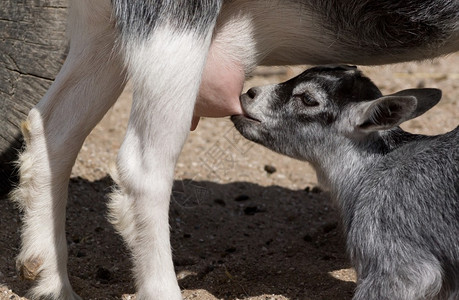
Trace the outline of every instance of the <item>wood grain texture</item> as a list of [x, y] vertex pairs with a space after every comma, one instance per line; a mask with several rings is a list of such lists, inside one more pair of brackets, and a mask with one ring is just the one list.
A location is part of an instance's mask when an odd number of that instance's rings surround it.
[[0, 193], [7, 192], [15, 178], [12, 174], [13, 166], [11, 162], [15, 160], [18, 151], [21, 147], [21, 136], [19, 128], [20, 124], [26, 117], [28, 112], [42, 97], [61, 67], [67, 53], [68, 45], [65, 33], [68, 10], [68, 0], [1, 0], [0, 9]]

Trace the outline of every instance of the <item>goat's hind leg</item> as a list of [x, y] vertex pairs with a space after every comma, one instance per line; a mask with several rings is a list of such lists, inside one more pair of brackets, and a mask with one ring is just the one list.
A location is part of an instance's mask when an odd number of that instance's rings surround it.
[[20, 157], [20, 184], [12, 194], [13, 199], [17, 202], [23, 211], [22, 246], [17, 261], [18, 268], [23, 278], [38, 281], [31, 293], [31, 298], [64, 299], [79, 299], [70, 286], [67, 271], [67, 247], [65, 233], [65, 210], [67, 199], [67, 186], [71, 170], [77, 155], [85, 138], [116, 100], [124, 87], [124, 71], [122, 62], [115, 50], [115, 30], [111, 18], [111, 6], [109, 0], [98, 1], [86, 0], [79, 0], [71, 2], [70, 15], [70, 49], [67, 59], [56, 79], [43, 99], [32, 109], [22, 127], [27, 147]]

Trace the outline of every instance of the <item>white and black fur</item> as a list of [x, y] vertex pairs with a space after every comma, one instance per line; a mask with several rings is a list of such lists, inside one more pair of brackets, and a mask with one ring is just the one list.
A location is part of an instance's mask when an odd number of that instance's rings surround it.
[[429, 136], [409, 134], [397, 126], [403, 122], [421, 115], [440, 100], [441, 92], [436, 89], [409, 89], [384, 97], [373, 83], [354, 67], [315, 67], [284, 83], [249, 90], [241, 99], [246, 115], [232, 117], [233, 122], [242, 135], [273, 150], [311, 163], [316, 170], [321, 183], [330, 190], [332, 196], [341, 209], [347, 244], [347, 249], [358, 275], [358, 286], [353, 300], [398, 300], [459, 299], [459, 127], [443, 135]]
[[[22, 126], [26, 147], [19, 160], [20, 184], [12, 195], [23, 211], [22, 245], [17, 261], [21, 276], [38, 281], [31, 292], [31, 298], [80, 299], [70, 285], [67, 273], [67, 245], [65, 233], [65, 212], [68, 182], [72, 166], [85, 138], [118, 98], [128, 78], [133, 81], [134, 99], [126, 136], [118, 155], [116, 177], [118, 187], [109, 204], [111, 219], [132, 253], [138, 299], [178, 300], [182, 298], [173, 267], [169, 238], [168, 209], [175, 164], [188, 134], [200, 86], [207, 85], [212, 92], [220, 75], [210, 76], [210, 70], [217, 74], [225, 72], [240, 80], [230, 94], [237, 99], [245, 76], [257, 65], [348, 62], [363, 64], [377, 64], [428, 58], [456, 51], [459, 47], [459, 3], [455, 0], [386, 1], [376, 0], [355, 1], [319, 0], [73, 0], [70, 4], [68, 32], [70, 40], [69, 54], [55, 81], [44, 97], [31, 111]], [[231, 79], [218, 87], [223, 90]]]

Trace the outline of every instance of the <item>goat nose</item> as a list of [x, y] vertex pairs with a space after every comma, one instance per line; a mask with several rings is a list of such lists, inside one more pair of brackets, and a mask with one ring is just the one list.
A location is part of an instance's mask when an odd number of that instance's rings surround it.
[[246, 93], [249, 98], [253, 100], [256, 97], [257, 93], [257, 89], [255, 88], [251, 88], [246, 92], [248, 93]]

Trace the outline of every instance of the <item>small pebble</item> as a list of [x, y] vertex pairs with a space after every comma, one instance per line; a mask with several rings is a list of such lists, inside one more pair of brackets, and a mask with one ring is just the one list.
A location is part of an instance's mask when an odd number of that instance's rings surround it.
[[103, 267], [99, 267], [97, 270], [96, 274], [96, 278], [102, 282], [100, 283], [107, 283], [111, 278], [111, 274], [110, 270], [107, 269]]
[[320, 193], [322, 192], [321, 188], [320, 188], [316, 186], [312, 188], [311, 193], [317, 193], [315, 194]]
[[262, 210], [261, 210], [256, 206], [248, 206], [244, 208], [244, 214], [249, 215], [254, 215], [256, 213], [262, 212]]
[[219, 198], [215, 199], [214, 198], [214, 203], [215, 203], [223, 207], [226, 206], [226, 202], [222, 199]]
[[303, 235], [303, 240], [306, 242], [312, 242], [313, 239], [311, 235], [307, 234], [304, 236]]
[[272, 174], [276, 172], [277, 170], [274, 166], [270, 165], [266, 165], [265, 164], [264, 169], [268, 174]]
[[326, 223], [322, 228], [324, 233], [328, 233], [336, 229], [338, 224], [335, 222], [331, 223]]
[[238, 196], [234, 199], [236, 202], [240, 202], [249, 200], [251, 198], [248, 195], [242, 194]]
[[76, 255], [76, 257], [82, 258], [80, 257], [86, 257], [87, 256], [86, 252], [85, 252], [81, 250], [79, 250]]
[[332, 255], [326, 254], [325, 255], [321, 257], [321, 259], [326, 261], [331, 260], [335, 260], [333, 259], [337, 258]]
[[229, 253], [233, 253], [236, 252], [236, 248], [235, 247], [232, 247], [225, 249], [225, 252]]

